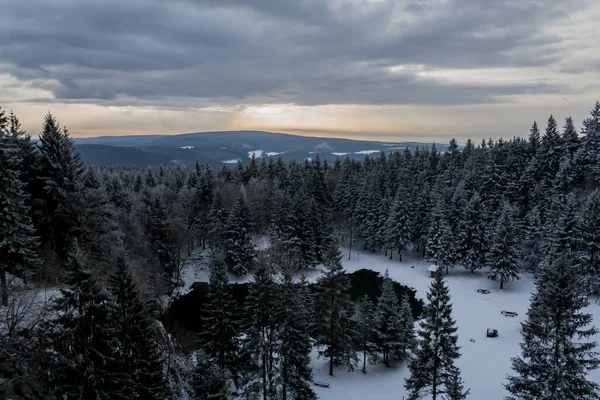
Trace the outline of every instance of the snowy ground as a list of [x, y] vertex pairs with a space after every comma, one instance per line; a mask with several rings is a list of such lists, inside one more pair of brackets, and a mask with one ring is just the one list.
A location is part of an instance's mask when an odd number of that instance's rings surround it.
[[[453, 316], [457, 322], [461, 357], [458, 362], [466, 387], [471, 389], [470, 399], [502, 400], [507, 394], [503, 386], [510, 371], [510, 358], [520, 354], [521, 328], [520, 322], [524, 321], [534, 287], [532, 275], [524, 274], [520, 281], [505, 283], [505, 290], [499, 290], [498, 283], [486, 279], [483, 270], [472, 274], [462, 267], [456, 267], [445, 277], [449, 285], [453, 308]], [[345, 367], [338, 369], [335, 377], [328, 377], [328, 361], [316, 358], [316, 350], [313, 354], [313, 380], [330, 383], [330, 388], [314, 387], [321, 400], [403, 399], [405, 395], [404, 380], [409, 375], [406, 363], [389, 368], [378, 365], [368, 366], [366, 376], [360, 372], [360, 367], [353, 372], [348, 372]], [[379, 254], [353, 252], [350, 261], [346, 250], [342, 249], [344, 267], [349, 273], [362, 269], [369, 269], [382, 273], [387, 268], [392, 279], [417, 290], [417, 296], [424, 299], [431, 281], [427, 268], [430, 264], [417, 257], [405, 256], [402, 263]], [[195, 281], [208, 281], [208, 272], [195, 266], [195, 272], [188, 272], [189, 285]], [[592, 303], [588, 310], [594, 314], [594, 324], [600, 327], [600, 304]], [[309, 281], [315, 282], [320, 273], [320, 268], [305, 271]], [[498, 329], [498, 338], [486, 338], [486, 328]], [[268, 239], [260, 238], [255, 243], [256, 248], [265, 249], [268, 245]], [[230, 277], [231, 281], [240, 283], [251, 280], [250, 276], [236, 278]], [[594, 371], [589, 377], [600, 384], [600, 371]], [[518, 317], [504, 317], [502, 310], [518, 312]], [[476, 293], [479, 288], [491, 290], [489, 294]], [[600, 343], [600, 335], [595, 339]]]
[[[470, 399], [502, 400], [507, 393], [502, 386], [510, 369], [510, 358], [520, 354], [519, 344], [521, 340], [520, 322], [524, 322], [534, 284], [532, 275], [524, 275], [520, 281], [507, 283], [502, 291], [498, 289], [498, 283], [487, 280], [482, 272], [472, 274], [458, 266], [446, 276], [453, 304], [453, 315], [457, 322], [462, 356], [458, 362], [466, 387], [471, 388]], [[405, 396], [404, 379], [409, 375], [406, 363], [387, 369], [380, 365], [368, 367], [366, 376], [358, 369], [354, 372], [347, 372], [346, 367], [338, 370], [335, 377], [329, 377], [327, 363], [323, 360], [317, 360], [315, 355], [313, 363], [314, 380], [330, 383], [330, 388], [315, 387], [320, 399], [327, 400], [401, 399]], [[431, 281], [427, 268], [430, 264], [417, 258], [405, 257], [402, 263], [377, 254], [364, 253], [353, 253], [350, 261], [344, 252], [344, 265], [349, 273], [364, 268], [383, 273], [387, 268], [392, 279], [416, 289], [418, 297], [424, 298]], [[595, 326], [600, 325], [600, 305], [592, 304], [589, 309], [594, 315]], [[499, 338], [486, 338], [486, 328], [493, 328], [499, 330]], [[504, 317], [501, 313], [502, 309], [518, 312], [518, 317]], [[591, 379], [600, 383], [600, 371], [593, 371]], [[476, 292], [478, 288], [488, 289], [492, 293], [484, 295]]]

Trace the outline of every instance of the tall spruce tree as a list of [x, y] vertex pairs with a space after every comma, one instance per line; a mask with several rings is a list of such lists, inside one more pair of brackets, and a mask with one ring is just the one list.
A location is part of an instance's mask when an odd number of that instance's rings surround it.
[[452, 306], [450, 302], [449, 290], [441, 276], [439, 274], [432, 283], [427, 294], [427, 303], [423, 310], [423, 320], [417, 334], [418, 340], [418, 347], [409, 366], [411, 376], [406, 379], [405, 385], [409, 400], [416, 400], [430, 394], [433, 400], [437, 400], [442, 395], [447, 393], [451, 385], [450, 378], [456, 371], [455, 360], [460, 357], [456, 324], [452, 316]]
[[252, 363], [256, 368], [250, 375], [250, 383], [244, 388], [244, 396], [251, 398], [271, 399], [276, 397], [275, 376], [276, 358], [280, 356], [276, 354], [277, 346], [277, 333], [281, 319], [280, 298], [281, 294], [272, 274], [264, 264], [259, 266], [253, 275], [254, 281], [250, 284], [245, 306], [248, 319], [243, 346], [245, 351], [250, 357]]
[[379, 297], [375, 313], [374, 323], [376, 328], [377, 345], [381, 354], [381, 360], [386, 367], [390, 367], [391, 362], [402, 361], [404, 354], [404, 341], [403, 341], [400, 316], [400, 309], [398, 299], [394, 287], [393, 282], [389, 277], [388, 271], [386, 270], [383, 280], [380, 297]]
[[366, 373], [367, 362], [375, 362], [377, 358], [377, 347], [375, 343], [376, 339], [376, 331], [374, 324], [375, 306], [366, 293], [361, 300], [357, 308], [357, 312], [356, 316], [357, 326], [356, 330], [358, 347], [362, 353], [363, 361], [362, 372]]
[[486, 228], [486, 221], [484, 213], [484, 209], [479, 195], [475, 193], [466, 205], [462, 219], [460, 231], [462, 232], [459, 245], [460, 249], [459, 253], [463, 255], [462, 263], [472, 272], [481, 267], [485, 264], [485, 255], [487, 251], [488, 244]]
[[443, 400], [466, 400], [470, 392], [470, 389], [464, 390], [464, 383], [461, 376], [460, 369], [457, 367], [455, 367], [448, 378], [447, 387], [445, 395], [443, 396]]
[[121, 388], [121, 395], [126, 399], [167, 398], [167, 383], [163, 371], [163, 362], [159, 346], [156, 340], [157, 335], [156, 322], [152, 317], [149, 307], [143, 303], [142, 299], [123, 256], [118, 256], [116, 262], [115, 270], [110, 280], [110, 290], [112, 294], [112, 309], [110, 314], [112, 325], [118, 341], [118, 349], [115, 355], [116, 363], [118, 367], [118, 381]]
[[48, 113], [45, 118], [39, 142], [40, 161], [38, 175], [40, 179], [37, 184], [38, 188], [35, 193], [35, 222], [43, 244], [49, 245], [61, 257], [65, 257], [76, 235], [78, 227], [74, 209], [75, 205], [79, 204], [78, 197], [83, 169], [79, 156], [75, 149], [73, 141], [65, 128], [61, 128], [52, 114]]
[[489, 270], [487, 274], [488, 279], [496, 280], [500, 280], [500, 289], [504, 288], [504, 282], [511, 280], [519, 279], [518, 271], [517, 252], [518, 235], [514, 223], [514, 212], [511, 206], [507, 203], [505, 203], [497, 220], [493, 233], [488, 255], [486, 256], [486, 260]]
[[229, 271], [236, 275], [243, 275], [252, 271], [255, 261], [255, 252], [251, 242], [250, 227], [251, 229], [249, 210], [245, 204], [243, 199], [239, 197], [228, 219], [224, 233], [225, 239], [225, 250], [224, 261]]
[[400, 337], [402, 340], [402, 347], [403, 354], [402, 359], [407, 359], [409, 356], [409, 352], [414, 351], [416, 344], [416, 336], [412, 309], [410, 305], [408, 296], [406, 293], [402, 298], [400, 305], [399, 315], [400, 325]]
[[588, 294], [597, 296], [600, 295], [600, 231], [598, 228], [600, 225], [600, 191], [596, 190], [589, 195], [583, 209], [580, 214], [579, 220], [581, 223], [579, 232], [580, 258], [580, 265], [581, 271], [585, 278], [584, 281]]
[[239, 348], [238, 337], [240, 329], [236, 302], [232, 294], [226, 267], [220, 260], [213, 260], [210, 267], [209, 287], [206, 305], [203, 310], [202, 322], [203, 326], [202, 340], [207, 355], [213, 358], [223, 374], [227, 371], [234, 373], [236, 369], [235, 365]]
[[8, 306], [8, 294], [7, 273], [24, 278], [32, 274], [39, 263], [37, 252], [39, 245], [30, 216], [30, 208], [28, 204], [29, 197], [20, 176], [23, 160], [15, 138], [9, 134], [3, 121], [7, 121], [3, 111], [0, 107], [0, 256], [0, 281], [1, 305]]
[[329, 375], [334, 376], [334, 366], [344, 364], [352, 370], [356, 361], [356, 356], [353, 346], [354, 329], [351, 318], [353, 313], [354, 306], [350, 299], [349, 291], [350, 287], [349, 281], [341, 262], [341, 254], [335, 241], [331, 239], [326, 253], [324, 265], [325, 269], [317, 281], [318, 291], [315, 303], [315, 333], [316, 345], [319, 349], [319, 357], [325, 357], [329, 359]]
[[310, 336], [312, 303], [311, 294], [305, 276], [296, 284], [293, 279], [292, 271], [288, 270], [283, 273], [279, 308], [282, 315], [280, 327], [277, 332], [277, 350], [280, 355], [280, 359], [278, 363], [278, 373], [274, 380], [278, 388], [276, 392], [280, 393], [280, 399], [307, 400], [318, 398], [311, 387], [312, 377], [312, 370], [310, 364], [310, 355], [312, 348], [312, 340]]
[[215, 362], [214, 364], [207, 354], [200, 350], [196, 354], [196, 366], [193, 372], [190, 395], [193, 400], [228, 400], [227, 381], [222, 369]]
[[591, 326], [592, 315], [582, 311], [588, 304], [584, 291], [581, 275], [576, 272], [572, 253], [552, 254], [550, 262], [541, 271], [536, 280], [536, 292], [533, 296], [527, 315], [527, 320], [523, 325], [523, 340], [521, 344], [522, 355], [512, 359], [512, 369], [514, 374], [509, 376], [505, 386], [509, 393], [508, 400], [542, 400], [591, 400], [600, 398], [600, 386], [587, 378], [589, 372], [598, 368], [600, 364], [599, 354], [594, 351], [596, 343], [589, 340], [598, 331]]
[[116, 359], [118, 353], [117, 338], [112, 325], [110, 299], [106, 290], [102, 289], [93, 272], [86, 266], [80, 251], [76, 249], [70, 253], [68, 264], [67, 288], [61, 290], [61, 296], [57, 298], [55, 306], [57, 316], [50, 326], [49, 333], [52, 345], [52, 350], [49, 368], [49, 390], [53, 398], [70, 399], [105, 399], [120, 398], [121, 387], [118, 383], [118, 369]]

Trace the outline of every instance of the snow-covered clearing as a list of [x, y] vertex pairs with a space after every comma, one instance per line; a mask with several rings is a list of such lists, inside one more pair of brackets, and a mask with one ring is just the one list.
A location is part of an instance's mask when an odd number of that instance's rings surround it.
[[235, 164], [240, 160], [238, 159], [231, 159], [229, 160], [223, 160], [222, 163], [227, 164]]
[[[525, 320], [531, 294], [534, 290], [533, 276], [526, 274], [519, 281], [505, 283], [505, 290], [498, 290], [499, 283], [486, 279], [482, 271], [472, 274], [461, 267], [456, 267], [446, 276], [453, 304], [453, 316], [457, 322], [461, 357], [458, 362], [466, 387], [471, 388], [470, 399], [502, 400], [507, 393], [503, 386], [510, 369], [510, 358], [520, 354], [521, 328], [520, 322]], [[405, 395], [404, 380], [409, 374], [406, 363], [387, 369], [381, 365], [368, 367], [366, 376], [362, 374], [359, 368], [353, 372], [347, 372], [346, 368], [339, 369], [334, 377], [328, 377], [327, 360], [317, 360], [314, 352], [313, 365], [314, 380], [330, 383], [330, 388], [314, 387], [321, 400], [403, 399]], [[430, 264], [418, 258], [406, 257], [401, 263], [378, 254], [353, 252], [350, 261], [345, 250], [343, 262], [348, 273], [364, 268], [383, 273], [387, 268], [392, 279], [417, 290], [417, 296], [424, 299], [431, 280], [428, 270]], [[595, 325], [600, 325], [600, 305], [592, 303], [589, 309], [594, 315]], [[498, 338], [486, 338], [486, 328], [498, 329]], [[589, 377], [600, 384], [600, 371], [594, 371]], [[518, 317], [504, 317], [502, 310], [518, 312]], [[491, 290], [489, 294], [477, 293], [478, 288]]]
[[287, 151], [282, 151], [284, 152], [266, 152], [265, 154], [269, 157], [271, 157], [287, 153]]
[[179, 148], [184, 149], [192, 149], [195, 147], [193, 146], [182, 146]]
[[262, 156], [263, 152], [263, 150], [253, 150], [248, 152], [248, 157], [250, 158], [254, 157], [256, 158], [260, 158]]
[[[520, 281], [505, 283], [505, 290], [498, 289], [499, 283], [486, 279], [484, 271], [478, 271], [473, 274], [460, 266], [450, 270], [450, 274], [445, 277], [449, 285], [453, 308], [453, 316], [457, 322], [461, 357], [458, 361], [466, 387], [471, 388], [470, 399], [502, 400], [507, 393], [503, 386], [510, 371], [510, 358], [520, 354], [521, 328], [520, 322], [524, 321], [534, 287], [533, 276], [524, 273]], [[390, 369], [380, 365], [368, 366], [366, 376], [360, 372], [360, 366], [353, 372], [348, 372], [345, 367], [338, 368], [335, 377], [329, 377], [327, 360], [317, 359], [316, 349], [313, 353], [313, 380], [330, 383], [330, 388], [314, 387], [321, 400], [403, 399], [405, 395], [404, 380], [409, 374], [406, 362]], [[344, 268], [350, 273], [363, 269], [369, 269], [383, 274], [387, 268], [392, 279], [417, 290], [417, 297], [424, 299], [431, 281], [430, 274], [426, 269], [431, 265], [416, 255], [405, 256], [403, 262], [398, 262], [395, 253], [393, 261], [377, 253], [373, 254], [353, 251], [350, 261], [346, 249], [342, 249]], [[190, 287], [193, 282], [208, 281], [208, 271], [199, 264], [186, 269], [186, 287]], [[594, 325], [600, 325], [600, 305], [592, 303], [588, 309], [594, 314]], [[320, 274], [320, 268], [303, 271], [309, 281], [315, 282]], [[254, 243], [257, 249], [268, 248], [268, 237], [257, 237]], [[240, 277], [229, 276], [232, 283], [241, 283], [251, 281], [251, 275]], [[486, 328], [498, 329], [498, 338], [486, 338]], [[500, 313], [504, 310], [518, 312], [517, 317], [506, 317]], [[600, 371], [594, 371], [589, 377], [600, 384]], [[481, 288], [490, 290], [490, 294], [481, 294], [476, 291]], [[600, 334], [595, 340], [600, 341]]]
[[360, 154], [367, 155], [375, 153], [379, 153], [381, 151], [379, 150], [361, 150], [363, 151], [358, 151], [353, 154]]
[[332, 155], [339, 156], [343, 156], [348, 154], [350, 153], [342, 152], [332, 152]]

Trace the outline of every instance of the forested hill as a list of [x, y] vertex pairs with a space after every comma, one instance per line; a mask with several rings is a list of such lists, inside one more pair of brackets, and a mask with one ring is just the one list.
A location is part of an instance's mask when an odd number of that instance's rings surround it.
[[201, 163], [217, 167], [224, 165], [234, 165], [239, 161], [244, 165], [248, 164], [253, 156], [257, 159], [273, 157], [282, 159], [287, 162], [294, 159], [299, 162], [319, 156], [322, 161], [326, 159], [332, 162], [337, 158], [349, 157], [353, 159], [362, 160], [369, 154], [373, 155], [382, 151], [391, 152], [406, 149], [414, 150], [417, 146], [424, 147], [433, 145], [413, 142], [384, 142], [301, 136], [260, 131], [224, 131], [220, 132], [203, 132], [174, 135], [118, 136], [107, 136], [92, 138], [75, 138], [76, 147], [84, 163], [96, 165], [162, 165], [167, 166], [179, 163], [191, 165], [197, 160]]
[[[453, 392], [453, 399], [465, 399], [460, 371], [453, 362], [460, 357], [448, 288], [440, 274], [430, 287], [419, 330], [415, 331], [408, 297], [398, 298], [392, 281], [386, 273], [376, 303], [366, 296], [357, 306], [350, 297], [351, 285], [343, 268], [340, 246], [383, 254], [399, 261], [408, 251], [420, 251], [426, 260], [453, 274], [456, 268], [484, 272], [479, 279], [493, 279], [500, 291], [526, 272], [535, 272], [539, 282], [524, 328], [523, 359], [515, 359], [508, 388], [515, 399], [561, 398], [561, 393], [577, 393], [573, 398], [596, 399], [599, 386], [587, 380], [587, 373], [599, 365], [594, 343], [578, 346], [577, 335], [595, 335], [585, 308], [588, 297], [600, 294], [600, 102], [596, 104], [580, 130], [569, 117], [561, 126], [551, 115], [541, 128], [534, 122], [527, 137], [467, 143], [461, 150], [454, 139], [444, 148], [428, 147], [330, 162], [316, 155], [309, 160], [255, 159], [244, 165], [211, 167], [207, 164], [159, 166], [93, 166], [82, 163], [72, 139], [52, 114], [46, 115], [37, 144], [21, 129], [17, 116], [0, 111], [0, 265], [2, 308], [0, 326], [0, 398], [123, 398], [166, 399], [209, 394], [219, 400], [234, 392], [243, 398], [275, 398], [284, 391], [289, 398], [314, 399], [310, 356], [313, 350], [327, 362], [331, 376], [335, 366], [359, 367], [359, 357], [388, 366], [408, 361], [411, 375], [404, 388], [413, 399], [429, 389]], [[194, 338], [196, 346], [191, 354], [177, 344], [177, 327], [161, 325], [166, 310], [185, 289], [184, 272], [196, 260], [209, 272], [208, 307], [199, 310], [205, 330]], [[232, 279], [251, 281], [241, 313], [232, 295]], [[314, 291], [301, 275], [308, 271], [319, 272]], [[267, 246], [256, 245], [257, 238], [266, 238]], [[55, 297], [43, 297], [49, 286]]]

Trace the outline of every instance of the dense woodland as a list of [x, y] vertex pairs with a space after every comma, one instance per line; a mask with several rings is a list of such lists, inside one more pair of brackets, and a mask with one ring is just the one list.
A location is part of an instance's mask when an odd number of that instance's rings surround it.
[[[417, 326], [407, 297], [398, 298], [387, 275], [383, 280], [380, 297], [353, 302], [349, 297], [350, 283], [342, 265], [340, 246], [356, 251], [380, 252], [399, 261], [407, 252], [417, 252], [452, 275], [452, 268], [481, 269], [503, 289], [525, 271], [535, 273], [537, 285], [523, 333], [522, 354], [513, 358], [513, 374], [503, 383], [514, 399], [599, 399], [599, 386], [586, 380], [587, 372], [600, 364], [594, 343], [580, 343], [570, 339], [596, 334], [583, 307], [600, 294], [600, 102], [596, 104], [580, 130], [569, 117], [561, 128], [552, 115], [542, 129], [534, 122], [528, 137], [447, 144], [368, 157], [363, 161], [344, 159], [331, 164], [319, 159], [285, 162], [271, 158], [250, 159], [250, 163], [216, 169], [206, 165], [147, 167], [96, 167], [81, 164], [67, 129], [48, 113], [36, 140], [22, 130], [17, 117], [0, 109], [0, 264], [2, 315], [0, 321], [0, 398], [51, 399], [166, 399], [170, 398], [225, 399], [234, 392], [245, 399], [314, 399], [309, 355], [314, 346], [329, 363], [331, 375], [340, 364], [368, 373], [368, 363], [409, 363], [411, 377], [404, 383], [411, 398], [466, 399], [469, 391], [453, 361], [460, 357], [449, 291], [442, 276], [433, 280]], [[206, 305], [197, 311], [204, 325], [193, 351], [183, 350], [161, 320], [180, 293], [183, 269], [200, 255], [211, 272]], [[253, 275], [243, 307], [233, 299], [229, 275]], [[308, 284], [301, 271], [318, 266], [324, 271], [314, 286]], [[268, 250], [258, 251], [252, 241], [261, 234], [271, 239]]]

